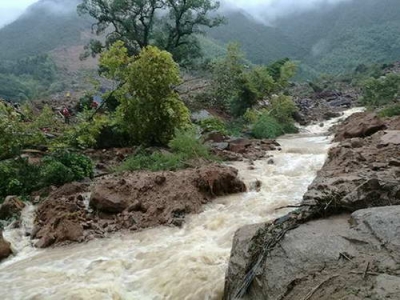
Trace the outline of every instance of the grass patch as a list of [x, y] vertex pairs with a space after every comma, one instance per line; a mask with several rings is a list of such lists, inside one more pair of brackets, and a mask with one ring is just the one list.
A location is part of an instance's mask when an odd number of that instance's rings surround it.
[[175, 136], [169, 144], [169, 146], [172, 152], [158, 152], [148, 153], [142, 151], [135, 155], [127, 158], [117, 169], [117, 171], [136, 171], [140, 170], [159, 171], [171, 170], [173, 171], [191, 166], [190, 161], [193, 160], [200, 159], [212, 161], [217, 159], [211, 154], [208, 146], [203, 144], [201, 140], [197, 138], [194, 130], [189, 130], [187, 131], [177, 131]]
[[389, 105], [391, 106], [386, 107], [379, 112], [379, 116], [382, 117], [388, 117], [399, 116], [400, 114], [400, 103], [396, 103], [398, 104]]

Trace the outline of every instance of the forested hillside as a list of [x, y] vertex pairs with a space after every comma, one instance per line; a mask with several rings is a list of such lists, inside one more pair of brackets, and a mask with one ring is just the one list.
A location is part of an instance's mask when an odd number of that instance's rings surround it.
[[80, 2], [77, 0], [70, 0], [66, 1], [60, 0], [43, 0], [30, 6], [22, 16], [14, 22], [0, 30], [0, 60], [15, 60], [39, 54], [45, 54], [58, 47], [63, 46], [79, 45], [83, 43], [82, 38], [82, 33], [90, 28], [91, 23], [87, 18], [83, 18], [77, 15], [76, 10], [76, 5]]
[[276, 24], [293, 42], [300, 45], [307, 50], [307, 54], [302, 60], [319, 71], [329, 73], [341, 73], [352, 70], [359, 64], [368, 64], [389, 62], [400, 59], [400, 4], [398, 0], [354, 0], [339, 4], [333, 8], [305, 13], [279, 20]]
[[[203, 49], [204, 58], [211, 59], [226, 53], [226, 44], [233, 42], [239, 42], [248, 60], [255, 64], [268, 64], [276, 60], [287, 57], [301, 62], [297, 79], [308, 79], [324, 73], [339, 74], [353, 71], [358, 65], [390, 62], [398, 60], [400, 56], [400, 8], [398, 0], [352, 0], [337, 5], [282, 18], [269, 25], [263, 24], [241, 11], [221, 11], [226, 17], [226, 24], [209, 30], [205, 36], [200, 38], [200, 43]], [[78, 60], [83, 51], [83, 47], [90, 39], [91, 20], [77, 15], [76, 7], [80, 0], [67, 1], [63, 0], [41, 0], [30, 7], [19, 19], [0, 30], [0, 79], [4, 88], [0, 88], [0, 95], [13, 95], [14, 99], [31, 98], [42, 89], [37, 85], [48, 86], [49, 80], [42, 81], [28, 72], [26, 73], [9, 71], [11, 65], [15, 65], [22, 59], [28, 59], [32, 62], [42, 61], [31, 56], [51, 54], [44, 65], [50, 66], [52, 59], [54, 63], [47, 72], [53, 72], [55, 66], [66, 68], [70, 67], [76, 75], [84, 64]], [[63, 89], [58, 83], [54, 90]], [[39, 69], [43, 70], [43, 65], [38, 65]]]

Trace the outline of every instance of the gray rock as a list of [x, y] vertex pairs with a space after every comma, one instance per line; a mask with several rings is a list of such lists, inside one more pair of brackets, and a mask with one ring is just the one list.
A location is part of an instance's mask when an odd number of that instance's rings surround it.
[[386, 131], [384, 135], [381, 137], [380, 144], [378, 145], [382, 146], [389, 145], [389, 144], [400, 145], [400, 131], [398, 130], [395, 130], [391, 131]]
[[214, 117], [206, 110], [202, 110], [192, 113], [191, 118], [193, 122], [197, 123], [209, 118], [210, 118]]
[[[274, 248], [266, 260], [257, 271], [255, 279], [243, 299], [281, 299], [285, 300], [306, 299], [382, 299], [386, 298], [395, 299], [400, 299], [400, 205], [360, 210], [351, 215], [346, 214], [322, 220], [311, 221], [287, 233], [280, 245]], [[255, 232], [265, 225], [253, 225], [239, 230], [235, 235], [232, 253], [227, 274], [224, 300], [233, 299], [251, 257], [251, 250], [254, 245]]]
[[221, 142], [219, 143], [212, 143], [211, 146], [213, 148], [215, 148], [222, 151], [222, 150], [226, 150], [229, 146], [229, 143], [225, 142]]

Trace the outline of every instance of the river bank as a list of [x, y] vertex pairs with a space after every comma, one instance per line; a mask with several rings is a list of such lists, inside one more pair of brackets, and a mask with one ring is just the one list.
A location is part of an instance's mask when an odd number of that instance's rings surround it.
[[276, 210], [284, 206], [298, 205], [307, 189], [326, 159], [331, 140], [326, 134], [329, 127], [337, 121], [336, 119], [325, 123], [324, 128], [319, 125], [309, 127], [300, 135], [286, 136], [278, 140], [283, 150], [271, 152], [272, 157], [264, 160], [236, 162], [229, 164], [239, 170], [239, 176], [250, 188], [254, 182], [260, 182], [259, 188], [250, 189], [248, 193], [221, 197], [202, 207], [204, 211], [196, 215], [186, 215], [186, 221], [182, 227], [158, 227], [137, 232], [122, 232], [113, 234], [104, 239], [52, 249], [39, 250], [28, 246], [22, 249], [16, 257], [3, 262], [0, 266], [0, 279], [4, 287], [3, 292], [6, 299], [25, 298], [54, 299], [219, 299], [223, 296], [224, 277], [231, 249], [232, 238], [235, 231], [242, 226], [274, 220], [292, 209]]
[[400, 133], [399, 118], [379, 119], [374, 113], [359, 113], [353, 115], [341, 125], [336, 128], [337, 133], [335, 139], [339, 143], [329, 151], [328, 158], [323, 167], [304, 195], [301, 208], [271, 223], [259, 224], [242, 228], [235, 235], [232, 253], [226, 279], [224, 299], [345, 299], [398, 299], [400, 295], [400, 259], [398, 255], [400, 242], [399, 219], [400, 190], [399, 185], [400, 167]]

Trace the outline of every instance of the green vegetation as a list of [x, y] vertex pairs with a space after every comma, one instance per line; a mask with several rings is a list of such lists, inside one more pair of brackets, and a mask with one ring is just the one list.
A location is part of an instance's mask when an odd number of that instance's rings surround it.
[[[57, 79], [56, 72], [56, 68], [53, 61], [46, 55], [35, 56], [30, 57], [11, 62], [0, 61], [0, 98], [2, 98], [13, 101], [20, 101], [37, 98], [38, 97], [47, 94], [49, 90], [48, 87], [52, 85]], [[55, 85], [51, 87], [54, 89]]]
[[44, 157], [41, 163], [37, 165], [29, 163], [26, 159], [19, 158], [15, 160], [0, 161], [0, 178], [3, 178], [0, 182], [0, 199], [10, 195], [27, 195], [31, 192], [52, 185], [60, 185], [77, 180], [81, 180], [86, 177], [93, 177], [93, 166], [91, 161], [87, 156], [73, 153], [63, 152]]
[[379, 111], [379, 116], [384, 117], [390, 117], [399, 116], [400, 114], [400, 103], [395, 104], [391, 105], [390, 105], [386, 107]]
[[177, 131], [175, 137], [170, 141], [169, 146], [172, 152], [159, 152], [147, 153], [143, 151], [127, 159], [123, 163], [117, 170], [122, 171], [149, 170], [151, 171], [172, 170], [182, 169], [191, 166], [191, 161], [200, 159], [215, 160], [215, 158], [211, 155], [208, 147], [202, 143], [201, 139], [196, 136], [196, 132], [192, 129], [184, 131]]
[[200, 52], [199, 42], [196, 35], [202, 33], [203, 28], [211, 28], [220, 25], [223, 19], [219, 17], [208, 17], [219, 8], [219, 2], [211, 0], [194, 0], [190, 1], [180, 0], [169, 0], [163, 1], [159, 0], [143, 1], [120, 1], [84, 0], [78, 7], [79, 14], [87, 14], [96, 20], [96, 33], [101, 34], [110, 29], [111, 25], [114, 31], [108, 34], [104, 45], [99, 41], [91, 41], [91, 53], [98, 54], [118, 40], [123, 41], [130, 55], [137, 55], [143, 49], [151, 45], [156, 46], [173, 54], [174, 59], [182, 64], [188, 63], [193, 59], [199, 56]]
[[227, 134], [226, 124], [220, 119], [215, 117], [211, 117], [213, 118], [208, 118], [201, 121], [200, 121], [199, 125], [203, 132], [204, 133], [212, 132], [214, 131], [219, 132], [225, 134]]
[[267, 113], [262, 113], [257, 119], [255, 123], [253, 124], [252, 129], [252, 134], [255, 138], [262, 139], [272, 139], [277, 137], [285, 133], [282, 128], [282, 127], [275, 118], [271, 116]]
[[388, 74], [387, 76], [381, 77], [377, 79], [371, 78], [365, 81], [363, 85], [363, 94], [362, 103], [367, 106], [373, 107], [377, 107], [390, 104], [398, 100], [400, 89], [400, 75], [394, 74]]
[[138, 144], [166, 145], [174, 135], [175, 130], [184, 128], [190, 124], [189, 112], [177, 93], [173, 91], [172, 86], [179, 84], [181, 80], [179, 73], [179, 68], [172, 58], [171, 54], [165, 51], [161, 51], [155, 47], [150, 46], [146, 48], [136, 57], [128, 56], [128, 49], [124, 47], [122, 42], [116, 42], [110, 49], [101, 56], [100, 63], [106, 77], [117, 80], [121, 83], [118, 89], [114, 91], [116, 96], [120, 103], [116, 113], [119, 124], [130, 136], [133, 143]]
[[239, 117], [243, 115], [247, 110], [257, 104], [260, 100], [267, 99], [274, 93], [280, 92], [288, 86], [289, 80], [296, 74], [296, 64], [287, 59], [281, 60], [274, 63], [269, 66], [258, 66], [250, 67], [244, 59], [244, 56], [237, 44], [230, 44], [228, 48], [226, 56], [219, 58], [212, 66], [212, 82], [209, 101], [210, 105], [217, 106], [229, 111], [234, 116]]
[[[0, 30], [0, 61], [15, 61], [29, 57], [46, 54], [55, 49], [61, 47], [66, 47], [76, 45], [82, 44], [81, 36], [83, 31], [90, 31], [91, 19], [79, 17], [76, 12], [76, 5], [80, 2], [77, 0], [69, 0], [62, 3], [48, 3], [52, 1], [39, 1], [28, 10], [16, 21]], [[55, 9], [49, 9], [49, 5], [53, 4]]]

